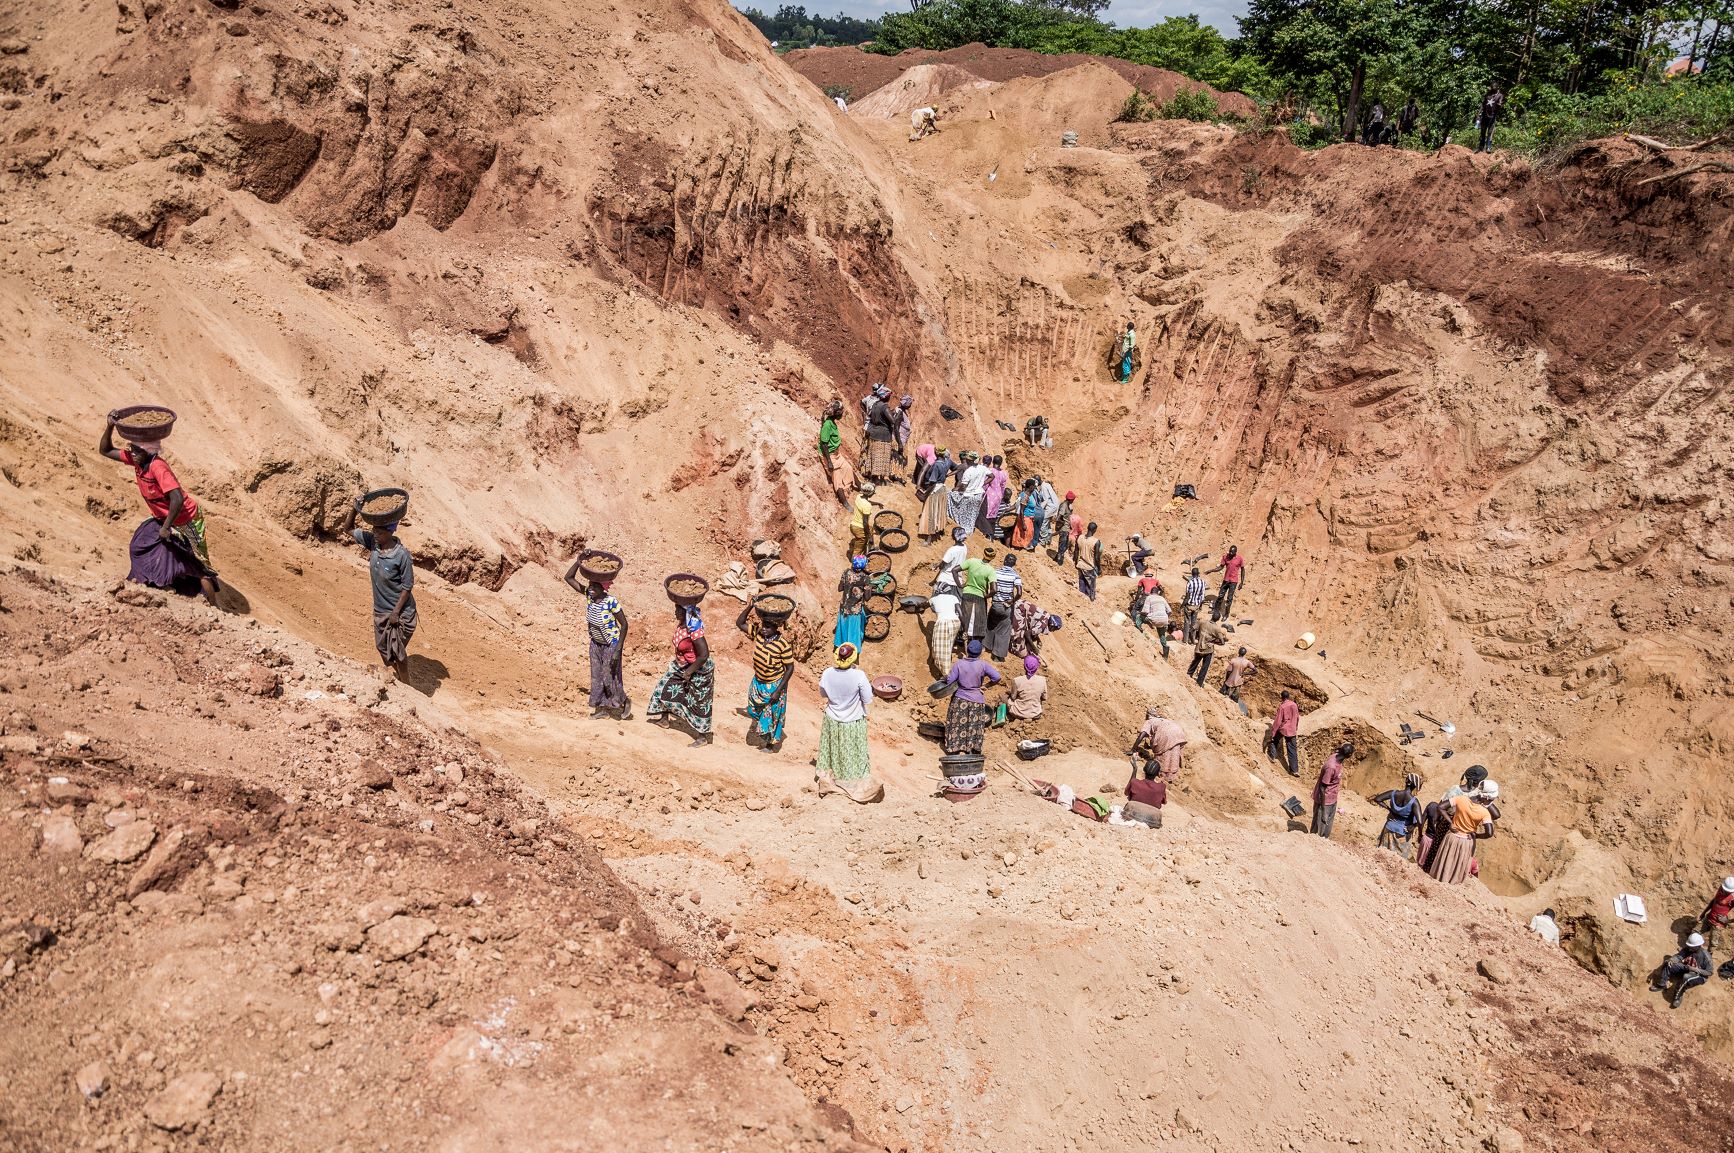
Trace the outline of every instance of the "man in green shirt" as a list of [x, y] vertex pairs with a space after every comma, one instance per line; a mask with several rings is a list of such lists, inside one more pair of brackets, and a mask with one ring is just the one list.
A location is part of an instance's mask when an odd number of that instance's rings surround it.
[[958, 574], [963, 583], [963, 590], [961, 598], [962, 632], [966, 639], [976, 639], [985, 637], [987, 629], [987, 595], [996, 575], [996, 568], [982, 559], [968, 558], [958, 567]]
[[841, 447], [841, 438], [837, 420], [843, 415], [843, 407], [840, 401], [834, 399], [830, 406], [826, 409], [819, 433], [819, 448], [828, 478], [833, 475], [833, 457]]

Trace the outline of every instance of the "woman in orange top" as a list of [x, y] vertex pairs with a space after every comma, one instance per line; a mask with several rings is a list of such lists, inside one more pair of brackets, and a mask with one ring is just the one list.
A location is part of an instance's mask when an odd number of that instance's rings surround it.
[[1451, 816], [1449, 829], [1435, 850], [1428, 871], [1433, 878], [1447, 884], [1460, 884], [1468, 877], [1475, 852], [1475, 840], [1492, 836], [1492, 815], [1487, 807], [1497, 799], [1500, 790], [1495, 782], [1485, 781], [1473, 794], [1454, 796], [1449, 807]]

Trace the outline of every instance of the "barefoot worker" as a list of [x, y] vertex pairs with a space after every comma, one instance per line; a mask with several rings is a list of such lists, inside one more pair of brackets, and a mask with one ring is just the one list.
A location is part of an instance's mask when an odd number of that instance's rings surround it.
[[676, 722], [693, 734], [692, 748], [711, 743], [714, 696], [714, 666], [706, 640], [700, 606], [673, 605], [675, 625], [673, 658], [669, 667], [654, 689], [646, 707], [646, 721], [664, 727]]
[[[156, 525], [154, 530], [141, 525], [132, 542], [134, 579], [154, 587], [175, 588], [184, 580], [189, 590], [195, 576], [208, 604], [216, 604], [217, 574], [210, 568], [205, 519], [197, 501], [185, 491], [162, 455], [161, 440], [133, 440], [126, 449], [116, 449], [113, 438], [119, 413], [109, 413], [98, 451], [106, 458], [132, 466], [136, 484]], [[151, 414], [144, 413], [128, 419], [149, 418]], [[151, 554], [149, 561], [141, 552]]]
[[[383, 662], [402, 680], [407, 671], [407, 646], [417, 627], [418, 617], [413, 591], [414, 572], [412, 555], [396, 536], [397, 524], [375, 525], [372, 531], [356, 527], [352, 534], [355, 541], [368, 551], [375, 643]], [[363, 498], [357, 498], [354, 507], [358, 514], [363, 506]]]
[[591, 683], [589, 697], [593, 718], [611, 714], [623, 720], [632, 718], [631, 705], [623, 684], [623, 651], [628, 632], [627, 620], [620, 602], [608, 591], [613, 580], [586, 573], [584, 584], [579, 581], [579, 572], [588, 557], [582, 552], [564, 576], [565, 583], [586, 597], [586, 619], [590, 645], [589, 656]]
[[747, 735], [748, 743], [773, 753], [780, 751], [784, 739], [788, 688], [795, 662], [793, 648], [782, 632], [788, 614], [756, 611], [757, 602], [747, 606], [737, 618], [736, 625], [747, 633], [753, 642], [752, 655], [753, 678], [749, 688], [748, 703], [743, 712], [753, 723]]
[[838, 790], [857, 803], [867, 803], [881, 799], [883, 788], [871, 775], [867, 720], [869, 708], [873, 695], [870, 680], [858, 667], [859, 647], [849, 642], [835, 647], [833, 667], [821, 674], [818, 685], [825, 704], [815, 765], [815, 779], [819, 796]]

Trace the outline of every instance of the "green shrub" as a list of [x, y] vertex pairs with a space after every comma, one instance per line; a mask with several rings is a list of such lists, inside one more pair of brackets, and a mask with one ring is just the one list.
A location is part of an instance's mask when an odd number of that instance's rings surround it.
[[1222, 116], [1217, 99], [1207, 88], [1181, 88], [1172, 99], [1160, 105], [1157, 114], [1160, 118], [1212, 122], [1221, 120]]
[[1142, 90], [1136, 89], [1127, 97], [1115, 119], [1116, 122], [1129, 123], [1148, 122], [1157, 118], [1157, 106]]

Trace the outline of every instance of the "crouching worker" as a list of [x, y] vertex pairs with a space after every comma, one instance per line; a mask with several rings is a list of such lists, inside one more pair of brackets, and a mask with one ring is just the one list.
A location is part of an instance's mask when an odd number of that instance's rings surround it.
[[190, 594], [195, 585], [214, 607], [218, 590], [217, 573], [210, 567], [205, 518], [197, 502], [184, 489], [162, 455], [162, 441], [138, 441], [121, 450], [114, 446], [116, 416], [109, 414], [98, 450], [106, 458], [132, 466], [137, 486], [152, 518], [141, 524], [132, 539], [130, 581]]
[[1675, 955], [1666, 959], [1651, 982], [1651, 992], [1666, 992], [1669, 986], [1678, 982], [1670, 998], [1670, 1007], [1678, 1009], [1686, 991], [1708, 981], [1711, 969], [1711, 958], [1703, 937], [1695, 931], [1686, 938], [1685, 946]]
[[[395, 534], [397, 524], [375, 526], [372, 530], [356, 527], [352, 534], [357, 544], [368, 550], [375, 643], [383, 662], [401, 680], [407, 675], [407, 646], [417, 627], [417, 610], [413, 594], [414, 572], [412, 555]], [[357, 497], [354, 507], [360, 513], [362, 499]]]
[[1141, 770], [1135, 768], [1125, 788], [1126, 800], [1122, 808], [1122, 817], [1126, 820], [1141, 823], [1153, 829], [1162, 828], [1162, 809], [1166, 800], [1166, 784], [1159, 778], [1159, 764], [1155, 761], [1148, 761]]

